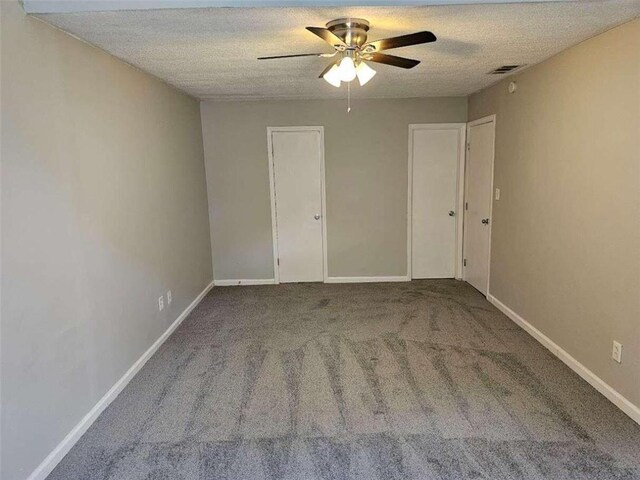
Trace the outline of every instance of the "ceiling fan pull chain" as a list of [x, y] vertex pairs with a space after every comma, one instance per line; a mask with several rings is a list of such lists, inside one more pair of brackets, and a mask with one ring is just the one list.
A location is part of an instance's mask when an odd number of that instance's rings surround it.
[[351, 82], [347, 83], [348, 96], [348, 100], [347, 113], [350, 113], [351, 109]]

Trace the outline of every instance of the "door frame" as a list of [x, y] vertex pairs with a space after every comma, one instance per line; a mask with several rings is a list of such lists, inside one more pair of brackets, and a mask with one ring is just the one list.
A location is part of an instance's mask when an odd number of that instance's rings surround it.
[[[487, 299], [490, 295], [490, 283], [492, 239], [493, 215], [493, 206], [495, 193], [494, 189], [495, 161], [496, 116], [497, 114], [492, 114], [467, 123], [466, 134], [468, 139], [470, 136], [470, 129], [473, 127], [489, 123], [493, 123], [493, 135], [492, 144], [491, 167], [490, 203], [489, 220], [489, 244], [487, 264], [487, 285], [486, 292]], [[468, 180], [465, 172], [464, 187], [464, 197], [466, 202], [467, 194]], [[465, 270], [463, 266], [461, 279], [466, 281]], [[464, 213], [464, 221], [466, 224], [466, 208]], [[468, 155], [469, 144], [467, 144], [466, 153]]]
[[454, 273], [456, 279], [462, 279], [463, 243], [463, 215], [458, 214], [463, 211], [465, 188], [465, 177], [466, 147], [467, 123], [429, 123], [427, 124], [409, 124], [409, 130], [408, 153], [408, 184], [407, 207], [407, 280], [412, 281], [412, 228], [413, 180], [413, 132], [417, 130], [429, 130], [458, 129], [460, 132], [460, 142], [458, 152], [458, 169], [456, 181], [456, 251]]
[[322, 229], [323, 283], [327, 282], [328, 269], [327, 248], [326, 209], [325, 174], [324, 126], [295, 126], [281, 127], [267, 127], [268, 159], [270, 194], [272, 236], [273, 251], [274, 283], [279, 285], [280, 281], [278, 258], [279, 259], [276, 205], [275, 190], [274, 155], [272, 137], [272, 132], [317, 131], [320, 135], [320, 170], [321, 192], [321, 211]]

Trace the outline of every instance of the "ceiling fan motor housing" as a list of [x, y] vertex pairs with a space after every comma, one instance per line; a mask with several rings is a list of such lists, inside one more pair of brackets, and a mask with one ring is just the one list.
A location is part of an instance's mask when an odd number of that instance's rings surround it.
[[360, 47], [366, 43], [367, 39], [367, 33], [370, 27], [369, 21], [359, 18], [340, 18], [327, 23], [326, 28], [345, 42], [348, 48], [353, 48]]

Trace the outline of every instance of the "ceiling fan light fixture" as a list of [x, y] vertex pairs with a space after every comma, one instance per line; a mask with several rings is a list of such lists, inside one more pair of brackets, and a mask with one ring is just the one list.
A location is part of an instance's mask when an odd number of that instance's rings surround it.
[[323, 78], [330, 84], [335, 87], [340, 87], [341, 83], [341, 77], [339, 69], [337, 65], [333, 65], [333, 66], [327, 73], [323, 75]]
[[353, 81], [356, 77], [356, 69], [355, 64], [351, 56], [345, 56], [341, 61], [338, 69], [341, 80], [345, 82], [349, 82]]
[[371, 80], [375, 76], [377, 72], [363, 61], [361, 60], [356, 69], [356, 73], [360, 86], [363, 86]]

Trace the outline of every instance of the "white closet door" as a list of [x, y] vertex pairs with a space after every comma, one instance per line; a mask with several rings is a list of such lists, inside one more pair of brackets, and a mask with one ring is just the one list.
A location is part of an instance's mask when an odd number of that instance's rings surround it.
[[301, 129], [271, 130], [272, 162], [272, 205], [275, 205], [275, 232], [277, 245], [274, 252], [277, 256], [275, 264], [280, 282], [311, 282], [323, 280], [323, 232], [322, 209], [322, 130], [317, 129]]
[[495, 120], [473, 122], [469, 125], [468, 132], [469, 151], [467, 156], [466, 197], [467, 209], [465, 213], [464, 232], [465, 230], [464, 249], [465, 266], [464, 271], [464, 279], [486, 296], [488, 289], [490, 245], [493, 169], [494, 151]]
[[412, 211], [411, 266], [412, 278], [453, 278], [455, 274], [457, 245], [456, 222], [458, 195], [458, 174], [464, 131], [462, 125], [415, 125], [411, 127], [412, 191]]

